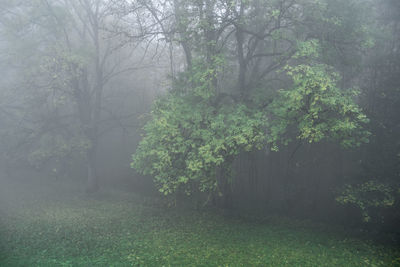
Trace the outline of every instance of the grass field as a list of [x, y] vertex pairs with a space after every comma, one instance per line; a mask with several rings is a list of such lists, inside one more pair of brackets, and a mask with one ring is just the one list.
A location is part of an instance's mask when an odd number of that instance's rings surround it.
[[400, 251], [393, 247], [375, 244], [370, 241], [353, 238], [341, 231], [333, 230], [327, 226], [273, 217], [257, 220], [224, 217], [213, 212], [166, 209], [155, 201], [131, 193], [112, 190], [105, 190], [91, 197], [86, 196], [75, 185], [54, 183], [45, 187], [18, 182], [0, 184], [0, 266], [400, 266]]

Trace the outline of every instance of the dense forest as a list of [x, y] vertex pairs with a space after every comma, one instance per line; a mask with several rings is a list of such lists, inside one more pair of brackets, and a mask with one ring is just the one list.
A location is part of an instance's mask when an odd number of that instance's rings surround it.
[[[154, 201], [171, 216], [181, 208], [188, 212], [214, 212], [218, 215], [251, 219], [268, 216], [343, 227], [385, 243], [400, 245], [400, 47], [400, 1], [395, 0], [33, 0], [0, 0], [0, 9], [0, 189], [0, 202], [6, 203], [15, 182], [43, 187], [51, 185], [55, 192], [71, 191], [70, 184], [79, 185], [73, 190], [86, 200], [97, 199], [111, 188]], [[141, 262], [120, 266], [220, 266], [225, 263]], [[264, 266], [269, 264], [246, 262], [235, 265], [236, 260], [228, 266]], [[15, 194], [25, 195], [16, 189]]]

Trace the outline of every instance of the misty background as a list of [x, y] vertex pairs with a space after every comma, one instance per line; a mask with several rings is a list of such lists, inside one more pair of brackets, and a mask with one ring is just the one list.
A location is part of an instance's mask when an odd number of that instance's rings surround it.
[[248, 1], [204, 0], [199, 1], [165, 0], [114, 1], [110, 0], [38, 0], [32, 1], [0, 0], [0, 196], [4, 217], [15, 196], [36, 188], [95, 199], [110, 189], [159, 201], [163, 207], [184, 207], [193, 211], [217, 209], [217, 213], [235, 216], [276, 216], [333, 224], [371, 233], [376, 239], [398, 244], [400, 219], [399, 199], [400, 151], [400, 2], [395, 0], [252, 0]]

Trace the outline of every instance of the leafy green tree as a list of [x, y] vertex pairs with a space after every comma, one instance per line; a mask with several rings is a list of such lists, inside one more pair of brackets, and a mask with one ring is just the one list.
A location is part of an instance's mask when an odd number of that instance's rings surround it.
[[133, 159], [132, 166], [143, 172], [154, 176], [160, 191], [166, 195], [174, 192], [181, 191], [190, 194], [197, 191], [206, 192], [223, 192], [217, 171], [224, 173], [224, 179], [230, 179], [231, 165], [235, 157], [243, 150], [249, 151], [256, 148], [260, 149], [263, 145], [265, 138], [264, 129], [267, 121], [263, 113], [252, 109], [243, 104], [232, 102], [228, 103], [216, 103], [214, 98], [215, 92], [211, 89], [213, 77], [213, 70], [207, 69], [198, 69], [194, 67], [193, 81], [197, 86], [188, 92], [176, 91], [170, 93], [156, 101], [151, 112], [151, 119], [144, 128], [146, 135], [141, 142]]
[[[197, 33], [198, 42], [193, 44], [192, 67], [182, 74], [169, 93], [154, 105], [149, 121], [144, 128], [145, 135], [134, 156], [132, 166], [144, 174], [154, 176], [161, 192], [167, 194], [184, 191], [189, 194], [197, 190], [222, 195], [229, 195], [229, 185], [234, 177], [228, 169], [240, 152], [257, 150], [269, 145], [275, 150], [296, 138], [312, 143], [327, 139], [337, 140], [345, 147], [353, 147], [367, 142], [369, 133], [362, 127], [369, 121], [354, 100], [357, 90], [347, 90], [339, 86], [340, 76], [324, 57], [323, 40], [317, 36], [312, 39], [313, 29], [306, 26], [311, 15], [315, 20], [322, 19], [307, 12], [311, 9], [319, 14], [325, 14], [328, 6], [312, 1], [266, 1], [263, 6], [259, 1], [228, 2], [224, 1], [193, 1], [194, 12], [190, 13], [190, 22], [196, 21], [190, 30]], [[231, 79], [236, 76], [236, 82], [232, 83], [226, 77]], [[334, 27], [336, 21], [326, 20]], [[355, 41], [354, 46], [360, 45]]]
[[274, 143], [273, 149], [277, 149], [276, 141], [281, 139], [281, 143], [287, 144], [291, 138], [285, 139], [285, 135], [291, 126], [295, 126], [297, 134], [296, 138], [311, 143], [320, 141], [324, 139], [331, 139], [339, 141], [342, 146], [346, 148], [358, 146], [368, 141], [369, 132], [363, 129], [364, 125], [368, 122], [366, 115], [362, 113], [361, 109], [354, 101], [352, 97], [356, 96], [359, 92], [353, 90], [343, 91], [337, 87], [338, 75], [331, 67], [321, 64], [314, 65], [298, 65], [293, 67], [289, 66], [285, 67], [286, 72], [293, 80], [293, 87], [288, 89], [279, 91], [278, 97], [269, 105], [271, 114], [274, 118], [271, 123], [269, 131], [270, 133], [270, 142]]

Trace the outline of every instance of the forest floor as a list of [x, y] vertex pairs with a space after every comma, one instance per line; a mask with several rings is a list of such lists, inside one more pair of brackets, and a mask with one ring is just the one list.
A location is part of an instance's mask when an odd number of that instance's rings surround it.
[[56, 182], [38, 186], [30, 183], [16, 181], [4, 183], [0, 179], [0, 266], [400, 266], [400, 249], [394, 247], [375, 244], [370, 241], [349, 236], [342, 231], [332, 229], [328, 226], [302, 221], [296, 221], [283, 218], [272, 217], [261, 220], [252, 220], [222, 216], [215, 212], [168, 209], [155, 200], [131, 193], [115, 190], [104, 190], [90, 197], [84, 194], [76, 184]]

